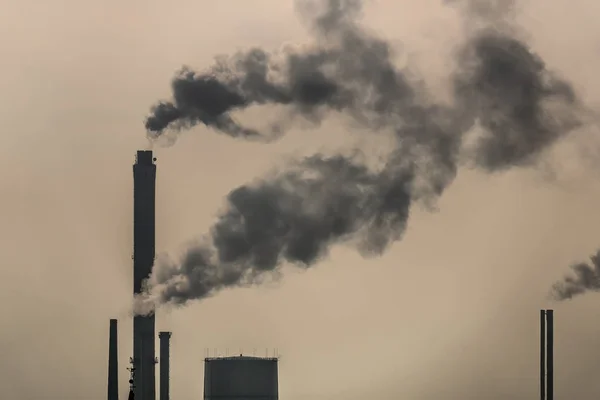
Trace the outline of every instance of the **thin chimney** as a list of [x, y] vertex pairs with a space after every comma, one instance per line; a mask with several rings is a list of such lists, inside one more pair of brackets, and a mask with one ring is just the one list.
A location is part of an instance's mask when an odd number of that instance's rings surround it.
[[546, 310], [546, 316], [547, 334], [546, 338], [547, 344], [547, 354], [546, 352], [547, 363], [546, 369], [547, 375], [547, 387], [546, 391], [547, 395], [547, 400], [553, 400], [554, 388], [554, 357], [553, 346], [554, 342], [553, 321], [553, 310]]
[[553, 310], [541, 310], [540, 315], [540, 396], [541, 400], [553, 400], [554, 388], [554, 352], [553, 346], [554, 342], [553, 321]]
[[171, 332], [159, 332], [160, 348], [160, 356], [159, 360], [160, 374], [160, 387], [159, 385], [160, 400], [169, 400], [170, 394], [170, 388], [169, 384], [170, 374], [170, 342]]
[[540, 310], [540, 400], [546, 400], [546, 336], [546, 314], [545, 310]]
[[118, 358], [117, 319], [110, 319], [109, 342], [109, 348], [108, 371], [108, 377], [107, 400], [118, 400]]

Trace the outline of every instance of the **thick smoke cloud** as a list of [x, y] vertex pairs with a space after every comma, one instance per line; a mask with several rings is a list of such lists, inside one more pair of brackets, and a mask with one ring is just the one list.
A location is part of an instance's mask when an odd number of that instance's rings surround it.
[[312, 157], [293, 168], [256, 185], [237, 188], [228, 195], [228, 210], [219, 217], [208, 236], [213, 243], [206, 243], [190, 248], [181, 263], [170, 263], [166, 260], [154, 276], [152, 283], [161, 289], [161, 301], [181, 303], [191, 298], [203, 298], [224, 287], [252, 284], [262, 279], [264, 272], [273, 272], [281, 262], [286, 261], [302, 267], [310, 266], [323, 257], [332, 243], [353, 239], [364, 253], [380, 254], [390, 242], [400, 238], [408, 215], [411, 198], [410, 189], [413, 173], [408, 169], [389, 169], [376, 173], [343, 157]]
[[558, 282], [553, 286], [551, 294], [552, 298], [558, 301], [562, 301], [571, 299], [576, 296], [589, 292], [600, 292], [600, 250], [595, 255], [591, 256], [589, 263], [578, 263], [571, 266], [572, 274], [567, 276], [560, 282]]
[[[573, 110], [579, 109], [574, 91], [568, 83], [546, 72], [544, 62], [516, 39], [492, 34], [485, 34], [475, 38], [469, 45], [466, 52], [472, 52], [473, 56], [463, 53], [461, 58], [463, 65], [456, 75], [457, 97], [466, 108], [474, 111], [479, 123], [484, 129], [474, 154], [478, 165], [488, 170], [493, 170], [530, 163], [535, 157], [563, 135], [580, 126], [582, 122]], [[474, 66], [467, 65], [475, 60]]]
[[[359, 1], [328, 0], [323, 11], [313, 8], [314, 4], [299, 3], [300, 15], [308, 21], [315, 40], [311, 47], [274, 54], [258, 48], [218, 60], [213, 67], [200, 74], [185, 68], [172, 82], [173, 99], [157, 104], [146, 121], [149, 137], [156, 139], [170, 132], [176, 134], [201, 123], [229, 136], [271, 140], [283, 133], [283, 126], [274, 126], [263, 132], [237, 124], [231, 114], [252, 105], [277, 104], [293, 111], [288, 123], [299, 117], [318, 122], [334, 111], [350, 116], [369, 134], [394, 131], [397, 144], [379, 169], [369, 169], [356, 157], [316, 155], [299, 161], [256, 182], [235, 189], [227, 196], [226, 207], [202, 242], [189, 248], [180, 261], [164, 260], [158, 262], [148, 283], [148, 294], [139, 299], [137, 312], [146, 312], [159, 303], [183, 304], [190, 300], [206, 298], [223, 288], [255, 284], [276, 272], [283, 262], [307, 268], [319, 261], [334, 243], [353, 243], [363, 255], [378, 255], [402, 236], [414, 201], [436, 199], [451, 182], [460, 163], [467, 162], [488, 172], [531, 164], [550, 146], [582, 123], [579, 114], [581, 107], [572, 88], [545, 68], [544, 62], [521, 41], [495, 30], [482, 30], [468, 38], [457, 55], [458, 67], [449, 73], [452, 79], [454, 100], [450, 105], [439, 102], [416, 81], [394, 66], [390, 44], [363, 30], [357, 22], [361, 5]], [[464, 152], [465, 135], [476, 130], [478, 134], [470, 151]]]

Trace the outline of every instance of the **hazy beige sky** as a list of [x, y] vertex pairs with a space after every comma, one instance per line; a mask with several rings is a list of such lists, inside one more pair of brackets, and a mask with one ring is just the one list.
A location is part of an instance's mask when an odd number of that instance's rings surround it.
[[[169, 80], [182, 63], [203, 69], [215, 55], [254, 45], [276, 48], [283, 43], [308, 40], [294, 13], [292, 0], [182, 0], [162, 1], [0, 0], [0, 119], [2, 123], [0, 155], [0, 310], [1, 398], [19, 400], [105, 399], [106, 394], [108, 318], [120, 317], [121, 392], [126, 395], [126, 363], [131, 352], [131, 324], [123, 315], [131, 296], [132, 166], [136, 149], [146, 146], [142, 120], [152, 102], [169, 95]], [[593, 160], [584, 161], [572, 156], [552, 160], [559, 180], [551, 181], [540, 171], [515, 171], [490, 177], [464, 170], [439, 202], [439, 213], [414, 212], [405, 239], [380, 259], [364, 260], [348, 249], [336, 248], [329, 260], [304, 274], [289, 273], [278, 287], [236, 290], [158, 318], [159, 329], [172, 330], [172, 399], [193, 400], [201, 397], [204, 349], [280, 349], [280, 398], [289, 400], [408, 399], [531, 399], [538, 394], [538, 314], [550, 284], [561, 277], [568, 263], [587, 257], [600, 245], [600, 185]], [[297, 132], [272, 147], [238, 143], [201, 127], [185, 134], [173, 148], [158, 149], [157, 249], [174, 251], [207, 229], [228, 190], [256, 176], [289, 152], [335, 144], [344, 128], [332, 122], [315, 132]], [[600, 31], [597, 20], [600, 4], [593, 0], [528, 0], [519, 17], [533, 44], [553, 68], [570, 77], [592, 106], [600, 103]], [[433, 82], [443, 76], [448, 55], [460, 36], [460, 20], [438, 0], [372, 0], [367, 7], [367, 24], [398, 46], [402, 46]], [[597, 319], [600, 296], [589, 295], [556, 307], [556, 398], [595, 399], [600, 393], [600, 323]], [[575, 144], [587, 144], [594, 132], [581, 136]]]

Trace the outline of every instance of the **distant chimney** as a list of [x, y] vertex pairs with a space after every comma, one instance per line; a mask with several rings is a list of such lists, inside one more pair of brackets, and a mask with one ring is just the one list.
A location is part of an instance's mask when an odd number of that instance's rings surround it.
[[171, 332], [159, 332], [160, 348], [160, 356], [159, 360], [160, 374], [160, 382], [159, 391], [160, 395], [159, 400], [169, 400], [170, 394], [169, 380], [170, 378], [170, 342]]
[[553, 321], [553, 310], [541, 310], [540, 315], [540, 396], [541, 400], [553, 400], [554, 388], [553, 384], [554, 382], [554, 357], [553, 346], [554, 342]]
[[540, 400], [546, 400], [546, 310], [540, 310]]
[[553, 321], [553, 310], [547, 310], [546, 313], [547, 337], [546, 335], [547, 347], [546, 357], [547, 359], [547, 365], [546, 369], [547, 373], [547, 400], [553, 400], [554, 386], [553, 387], [554, 379], [554, 357], [553, 346], [554, 342]]
[[109, 342], [108, 374], [108, 381], [107, 400], [118, 400], [118, 350], [117, 327], [117, 319], [110, 319]]

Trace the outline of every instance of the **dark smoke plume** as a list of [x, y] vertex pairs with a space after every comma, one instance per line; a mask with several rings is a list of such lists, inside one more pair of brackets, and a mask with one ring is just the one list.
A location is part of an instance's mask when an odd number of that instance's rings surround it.
[[596, 254], [590, 257], [590, 263], [578, 263], [571, 266], [572, 274], [566, 276], [561, 282], [557, 282], [552, 288], [551, 297], [558, 301], [562, 301], [571, 299], [575, 296], [594, 291], [596, 292], [600, 291], [600, 250]]
[[463, 107], [473, 111], [483, 130], [474, 155], [476, 164], [490, 171], [518, 165], [528, 164], [535, 160], [535, 156], [542, 152], [562, 136], [583, 124], [577, 111], [581, 110], [572, 87], [565, 81], [547, 72], [543, 60], [529, 50], [524, 44], [513, 38], [502, 36], [492, 33], [486, 33], [473, 39], [461, 53], [461, 68], [455, 74], [457, 96]]
[[[172, 81], [173, 101], [158, 103], [145, 123], [151, 138], [158, 138], [170, 130], [177, 132], [200, 123], [231, 136], [269, 140], [283, 131], [274, 128], [265, 133], [237, 124], [230, 113], [254, 105], [274, 104], [287, 106], [294, 117], [300, 116], [317, 123], [333, 111], [350, 116], [370, 135], [381, 131], [394, 132], [397, 143], [379, 169], [369, 169], [356, 157], [313, 155], [253, 183], [235, 189], [227, 197], [226, 207], [210, 231], [199, 244], [190, 247], [179, 262], [162, 259], [154, 268], [146, 296], [138, 299], [137, 312], [147, 312], [160, 303], [182, 304], [193, 299], [202, 299], [224, 288], [254, 284], [277, 272], [283, 262], [307, 268], [325, 257], [332, 244], [348, 243], [356, 246], [363, 255], [377, 255], [402, 237], [413, 202], [434, 199], [452, 182], [460, 163], [467, 162], [488, 171], [532, 164], [543, 151], [580, 124], [578, 100], [570, 86], [546, 70], [543, 61], [518, 40], [493, 30], [482, 31], [469, 37], [458, 53], [458, 69], [450, 72], [454, 88], [454, 102], [449, 105], [436, 102], [422, 85], [394, 66], [389, 44], [362, 29], [357, 21], [361, 5], [359, 1], [328, 0], [324, 11], [300, 2], [300, 13], [308, 22], [316, 42], [310, 48], [273, 54], [257, 48], [220, 60], [204, 74], [185, 69]], [[470, 152], [463, 151], [465, 134], [475, 130], [480, 132]]]
[[[287, 106], [300, 115], [317, 123], [330, 110], [345, 111], [364, 122], [372, 118], [396, 113], [411, 102], [415, 94], [403, 75], [397, 72], [390, 60], [391, 52], [388, 44], [359, 30], [350, 17], [356, 15], [360, 9], [360, 3], [356, 1], [330, 0], [326, 12], [315, 17], [310, 23], [319, 44], [305, 51], [286, 50], [279, 54], [256, 48], [227, 57], [220, 57], [214, 66], [201, 73], [196, 73], [185, 68], [172, 80], [173, 101], [162, 101], [154, 107], [145, 124], [150, 138], [158, 138], [169, 130], [180, 130], [202, 123], [230, 136], [258, 137], [268, 140], [269, 136], [241, 126], [233, 120], [230, 113], [255, 105], [275, 104]], [[312, 10], [304, 4], [300, 4], [304, 14], [307, 18]]]
[[327, 250], [333, 243], [353, 240], [365, 254], [379, 254], [393, 241], [400, 238], [408, 217], [411, 195], [412, 171], [408, 168], [386, 167], [378, 173], [371, 172], [362, 165], [353, 163], [345, 157], [336, 156], [329, 158], [315, 157], [307, 158], [295, 167], [254, 185], [237, 188], [229, 194], [227, 210], [219, 217], [208, 237], [212, 243], [203, 243], [188, 250], [180, 263], [173, 263], [166, 259], [152, 277], [152, 284], [160, 289], [160, 302], [183, 303], [192, 298], [204, 298], [225, 287], [252, 284], [263, 278], [265, 272], [274, 272], [283, 261], [307, 268], [327, 254]]

